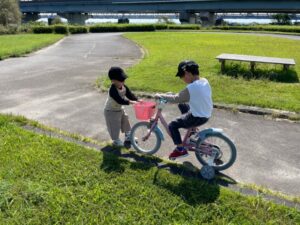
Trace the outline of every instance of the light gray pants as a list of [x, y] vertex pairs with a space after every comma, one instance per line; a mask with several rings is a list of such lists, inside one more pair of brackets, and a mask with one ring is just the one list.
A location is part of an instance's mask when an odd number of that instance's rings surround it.
[[121, 111], [114, 111], [104, 110], [104, 114], [108, 131], [110, 135], [112, 140], [116, 140], [119, 139], [120, 130], [124, 133], [126, 133], [130, 131], [131, 129], [128, 116], [124, 110], [123, 108]]

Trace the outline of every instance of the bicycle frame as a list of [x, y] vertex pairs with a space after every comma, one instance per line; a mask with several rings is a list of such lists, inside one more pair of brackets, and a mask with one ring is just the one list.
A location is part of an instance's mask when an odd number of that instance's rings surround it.
[[[158, 125], [159, 120], [164, 127], [167, 132], [167, 133], [171, 138], [171, 134], [170, 131], [168, 127], [168, 124], [164, 117], [162, 113], [163, 105], [167, 102], [163, 100], [157, 100], [156, 108], [157, 107], [158, 108], [156, 113], [154, 119], [150, 119], [150, 127], [149, 131], [145, 137], [144, 136], [143, 140], [147, 140], [151, 134], [151, 132], [155, 130], [158, 126]], [[194, 128], [189, 128], [186, 133], [183, 139], [183, 146], [187, 148], [190, 151], [195, 151], [196, 147], [196, 143], [194, 143], [188, 142], [191, 133], [193, 129]], [[212, 150], [211, 146], [207, 143], [202, 143], [201, 146], [201, 151], [204, 155], [205, 154], [211, 155], [212, 151]], [[164, 139], [163, 137], [163, 133], [162, 135], [162, 139]]]

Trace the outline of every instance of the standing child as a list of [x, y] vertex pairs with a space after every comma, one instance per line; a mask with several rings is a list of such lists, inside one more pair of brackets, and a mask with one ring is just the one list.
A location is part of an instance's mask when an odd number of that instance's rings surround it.
[[[125, 145], [126, 146], [130, 145], [130, 132], [131, 128], [128, 116], [124, 110], [123, 105], [127, 105], [137, 103], [135, 102], [139, 100], [137, 98], [124, 83], [127, 77], [124, 71], [119, 67], [111, 67], [108, 73], [108, 76], [111, 81], [111, 85], [109, 90], [109, 94], [105, 104], [104, 110], [104, 114], [108, 131], [112, 140], [113, 140], [113, 145], [120, 147]], [[120, 129], [125, 135], [125, 139], [124, 143], [119, 139]]]
[[[184, 157], [188, 155], [187, 150], [183, 147], [182, 140], [179, 130], [179, 128], [186, 128], [186, 129], [202, 125], [208, 121], [211, 116], [213, 107], [211, 92], [211, 88], [209, 83], [207, 79], [203, 78], [199, 78], [199, 68], [198, 64], [193, 61], [187, 61], [182, 61], [178, 66], [178, 71], [176, 75], [182, 79], [187, 85], [181, 92], [175, 95], [163, 94], [156, 94], [156, 97], [162, 97], [166, 99], [172, 103], [180, 103], [178, 106], [183, 115], [172, 121], [168, 125], [173, 141], [176, 146], [175, 150], [168, 157], [173, 160], [180, 157]], [[187, 103], [189, 104], [182, 104]]]

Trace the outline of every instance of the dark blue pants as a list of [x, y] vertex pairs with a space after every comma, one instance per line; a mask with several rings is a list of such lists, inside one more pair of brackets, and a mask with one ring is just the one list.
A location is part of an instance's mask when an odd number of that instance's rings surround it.
[[188, 105], [186, 104], [178, 104], [179, 109], [183, 115], [182, 116], [177, 118], [174, 121], [170, 122], [168, 126], [174, 143], [176, 145], [182, 144], [182, 140], [179, 130], [181, 128], [189, 129], [187, 128], [196, 127], [205, 124], [208, 120], [208, 118], [202, 117], [194, 117], [190, 111], [188, 110], [190, 109]]

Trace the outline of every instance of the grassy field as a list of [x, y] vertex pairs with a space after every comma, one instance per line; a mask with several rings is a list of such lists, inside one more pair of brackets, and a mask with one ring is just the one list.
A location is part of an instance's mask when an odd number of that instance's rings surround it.
[[50, 34], [38, 34], [40, 35], [32, 34], [22, 34], [18, 35], [0, 35], [0, 60], [3, 59], [10, 57], [18, 57], [36, 50], [41, 49], [41, 48], [52, 44], [64, 37], [64, 35]]
[[[300, 85], [299, 81], [300, 73], [300, 46], [299, 41], [280, 38], [239, 34], [202, 33], [166, 32], [157, 32], [153, 33], [126, 33], [124, 36], [136, 42], [145, 49], [146, 53], [145, 58], [138, 64], [127, 70], [130, 77], [126, 82], [132, 89], [153, 92], [164, 92], [171, 91], [176, 92], [182, 89], [184, 85], [180, 80], [175, 77], [177, 66], [180, 61], [186, 59], [192, 59], [196, 61], [200, 64], [201, 76], [205, 77], [210, 81], [213, 91], [213, 98], [215, 102], [265, 107], [300, 112]], [[220, 63], [214, 58], [221, 53], [245, 54], [274, 57], [290, 58], [294, 58], [296, 62], [296, 66], [287, 73], [282, 73], [282, 66], [278, 65], [266, 65], [258, 64], [254, 75], [249, 72], [249, 63], [240, 63], [236, 62], [227, 64], [227, 75], [220, 75]]]
[[128, 161], [108, 152], [99, 152], [43, 135], [40, 135], [24, 130], [14, 123], [10, 121], [11, 117], [0, 115], [0, 212], [0, 224], [141, 224], [199, 224], [203, 223], [220, 224], [300, 224], [300, 212], [294, 209], [267, 202], [258, 197], [246, 197], [225, 188], [196, 179], [170, 174], [167, 170], [155, 168], [152, 164], [132, 162]]

